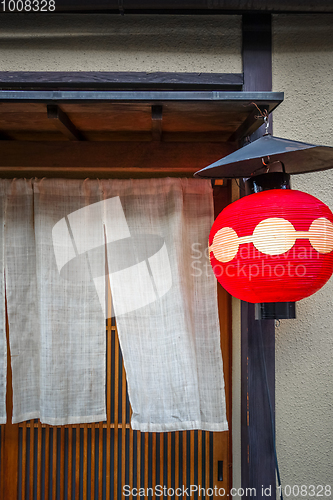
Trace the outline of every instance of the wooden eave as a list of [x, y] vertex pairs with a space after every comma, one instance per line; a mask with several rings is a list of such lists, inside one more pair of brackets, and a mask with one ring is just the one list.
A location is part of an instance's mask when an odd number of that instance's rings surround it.
[[262, 110], [267, 109], [270, 114], [283, 99], [283, 93], [261, 92], [190, 90], [106, 90], [68, 89], [64, 90], [16, 89], [0, 89], [0, 175], [4, 177], [25, 176], [108, 177], [192, 176], [194, 172], [217, 160], [237, 148], [240, 140], [254, 132], [264, 121], [256, 118], [259, 113], [254, 103]]

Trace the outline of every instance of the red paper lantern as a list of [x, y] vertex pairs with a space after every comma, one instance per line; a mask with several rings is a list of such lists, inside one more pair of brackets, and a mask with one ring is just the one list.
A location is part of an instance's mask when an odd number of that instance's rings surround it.
[[212, 227], [209, 238], [210, 260], [217, 279], [228, 292], [239, 299], [253, 303], [270, 302], [295, 302], [316, 292], [328, 281], [333, 271], [333, 214], [327, 206], [315, 197], [299, 191], [287, 189], [273, 189], [246, 196], [229, 205], [219, 214]]

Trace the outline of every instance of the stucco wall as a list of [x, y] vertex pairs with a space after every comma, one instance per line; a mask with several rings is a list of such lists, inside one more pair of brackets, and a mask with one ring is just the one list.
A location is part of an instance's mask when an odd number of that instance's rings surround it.
[[241, 52], [241, 16], [192, 16], [86, 15], [8, 15], [0, 17], [0, 71], [131, 71], [214, 72], [235, 73], [242, 71]]
[[[276, 330], [276, 408], [278, 455], [284, 485], [324, 485], [333, 483], [332, 473], [333, 425], [332, 411], [333, 401], [333, 277], [322, 290], [298, 303], [296, 320], [283, 320]], [[273, 91], [285, 91], [285, 100], [274, 113], [274, 135], [291, 139], [333, 146], [333, 108], [332, 103], [333, 81], [333, 16], [332, 15], [274, 16], [273, 25]], [[333, 209], [333, 170], [292, 177], [292, 186], [318, 197]]]

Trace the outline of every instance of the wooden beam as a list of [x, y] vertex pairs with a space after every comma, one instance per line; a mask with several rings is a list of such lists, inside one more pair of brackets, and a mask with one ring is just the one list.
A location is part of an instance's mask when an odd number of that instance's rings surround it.
[[195, 171], [232, 152], [234, 148], [228, 143], [167, 143], [154, 141], [148, 142], [40, 142], [1, 141], [0, 146], [0, 172], [1, 176], [26, 175], [37, 176], [44, 175], [97, 177], [102, 175], [115, 177], [120, 176], [143, 176], [156, 175], [160, 176], [175, 175], [192, 176]]
[[[271, 91], [272, 87], [272, 45], [271, 22], [271, 18], [270, 14], [259, 14], [247, 14], [243, 16], [243, 47], [242, 58], [243, 56], [244, 91]], [[264, 127], [260, 127], [252, 138], [253, 140], [263, 135], [264, 131]], [[269, 119], [269, 133], [272, 133], [271, 116]], [[259, 114], [257, 110], [252, 114], [252, 118]], [[253, 130], [246, 132], [249, 133], [253, 132]]]
[[[239, 14], [245, 11], [259, 11], [285, 13], [320, 13], [333, 12], [333, 9], [331, 0], [293, 0], [286, 1], [276, 0], [241, 0], [236, 1], [232, 0], [188, 0], [184, 1], [166, 0], [147, 0], [138, 2], [138, 0], [94, 0], [57, 0], [56, 13], [68, 12], [85, 13], [89, 14], [98, 13], [123, 14], [189, 14], [193, 15], [212, 14]], [[18, 3], [15, 12], [20, 12]]]
[[[245, 120], [238, 128], [228, 139], [228, 141], [233, 142], [240, 141], [246, 136], [248, 136], [255, 132], [258, 127], [259, 123], [263, 124], [264, 120], [258, 119], [259, 112], [257, 108], [253, 104], [253, 110]], [[258, 106], [261, 110], [266, 109], [262, 106]]]
[[[241, 408], [242, 488], [256, 488], [256, 499], [264, 499], [263, 488], [271, 487], [271, 493], [270, 500], [275, 500], [276, 496], [275, 480], [276, 482], [271, 420], [265, 382], [265, 374], [261, 360], [260, 329], [262, 331], [267, 370], [267, 376], [273, 411], [275, 407], [275, 329], [273, 320], [267, 320], [261, 321], [255, 320], [255, 309], [253, 304], [242, 301], [241, 310]], [[271, 51], [271, 14], [257, 14], [243, 14], [243, 54], [244, 86], [247, 91], [270, 91], [272, 84]], [[263, 134], [263, 130], [259, 129], [251, 136], [252, 140]]]
[[118, 89], [150, 88], [181, 89], [179, 88], [196, 89], [235, 90], [241, 90], [243, 83], [243, 73], [193, 73], [161, 72], [22, 72], [18, 72], [0, 72], [0, 82], [1, 88], [59, 88], [63, 87], [68, 88], [120, 88]]
[[160, 105], [153, 105], [151, 109], [152, 113], [152, 139], [155, 141], [161, 141], [162, 137], [162, 125], [163, 107]]
[[62, 110], [58, 105], [50, 104], [47, 107], [47, 115], [50, 120], [52, 120], [56, 128], [64, 134], [68, 139], [78, 141], [84, 140], [83, 136], [77, 129], [66, 114]]
[[283, 101], [285, 95], [281, 92], [251, 92], [200, 90], [199, 89], [191, 90], [187, 89], [171, 90], [118, 90], [111, 89], [102, 91], [98, 89], [58, 90], [45, 90], [46, 87], [39, 90], [23, 89], [24, 90], [12, 89], [0, 89], [0, 102], [17, 102], [38, 103], [36, 102], [72, 103], [83, 102], [88, 103], [97, 102], [101, 103], [118, 102], [122, 101], [127, 103], [142, 102], [180, 101], [184, 102], [207, 101], [211, 103], [232, 101], [236, 107], [238, 102], [242, 105], [247, 105], [254, 100], [258, 105], [264, 103], [271, 107], [273, 105], [274, 107]]

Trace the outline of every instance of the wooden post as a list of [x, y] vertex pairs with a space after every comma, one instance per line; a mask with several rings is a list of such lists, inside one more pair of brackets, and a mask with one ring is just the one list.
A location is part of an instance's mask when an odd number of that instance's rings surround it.
[[[271, 487], [270, 500], [275, 500], [276, 495], [275, 482], [275, 468], [271, 418], [268, 404], [264, 370], [260, 352], [260, 325], [262, 331], [269, 387], [273, 411], [275, 407], [275, 329], [273, 320], [255, 321], [254, 304], [242, 302], [241, 311], [241, 340], [242, 344], [241, 363], [241, 429], [242, 463], [242, 488], [255, 488], [257, 500], [265, 497], [263, 489]], [[243, 14], [243, 57], [244, 91], [270, 91], [272, 87], [271, 50], [271, 14]], [[253, 139], [263, 134], [260, 128]]]

